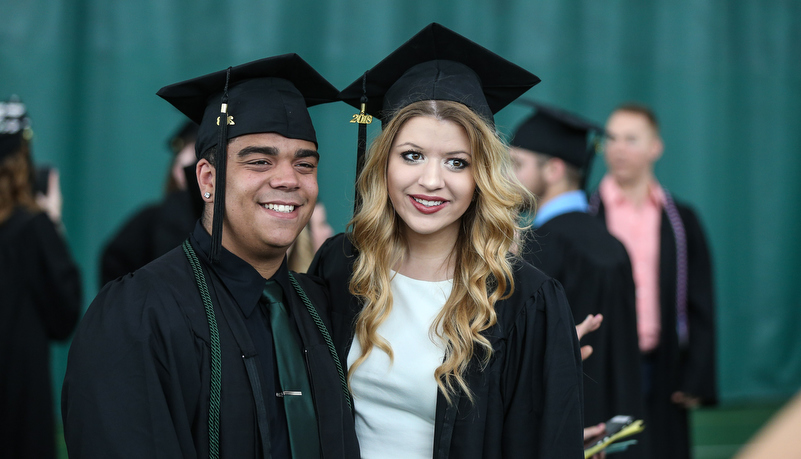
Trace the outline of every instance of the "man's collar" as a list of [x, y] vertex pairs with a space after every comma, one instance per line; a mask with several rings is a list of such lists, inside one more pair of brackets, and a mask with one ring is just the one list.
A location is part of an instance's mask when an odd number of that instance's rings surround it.
[[[601, 181], [599, 186], [599, 190], [605, 201], [618, 204], [629, 201], [618, 184], [611, 175], [607, 174]], [[649, 203], [659, 206], [663, 206], [665, 199], [665, 193], [658, 181], [654, 179], [648, 185], [648, 193], [647, 198]]]
[[532, 225], [535, 229], [540, 227], [550, 220], [560, 215], [571, 212], [587, 212], [588, 206], [588, 201], [586, 195], [583, 190], [573, 190], [561, 194], [555, 197], [544, 204], [538, 209]]
[[665, 202], [665, 193], [663, 189], [659, 183], [655, 180], [649, 184], [649, 198], [651, 202], [659, 206], [663, 206]]
[[[211, 244], [211, 237], [199, 220], [190, 238], [191, 242], [198, 252], [199, 257], [203, 263], [217, 274], [246, 317], [250, 316], [260, 299], [266, 281], [255, 268], [223, 247], [218, 264], [212, 265], [208, 263]], [[276, 280], [283, 288], [285, 296], [288, 297], [291, 288], [286, 257], [284, 257], [282, 264], [271, 278]]]

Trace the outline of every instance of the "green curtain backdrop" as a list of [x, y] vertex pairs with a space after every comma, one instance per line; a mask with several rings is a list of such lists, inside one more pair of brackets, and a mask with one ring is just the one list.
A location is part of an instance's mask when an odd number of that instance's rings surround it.
[[[661, 120], [667, 150], [657, 169], [662, 184], [699, 211], [713, 250], [718, 301], [720, 390], [724, 402], [787, 397], [801, 388], [801, 360], [799, 256], [801, 133], [801, 1], [659, 0], [570, 0], [308, 1], [238, 0], [223, 2], [204, 0], [0, 0], [0, 98], [16, 92], [27, 103], [35, 125], [35, 159], [60, 167], [67, 237], [85, 277], [86, 306], [98, 291], [98, 257], [101, 246], [133, 211], [161, 195], [169, 157], [165, 139], [182, 121], [181, 115], [154, 94], [161, 86], [270, 55], [296, 51], [337, 86], [342, 88], [429, 22], [436, 20], [535, 72], [544, 81], [525, 96], [561, 106], [602, 122], [616, 104], [634, 99], [653, 106]], [[318, 128], [322, 160], [319, 175], [321, 195], [336, 231], [344, 230], [352, 206], [356, 128], [348, 122], [354, 110], [340, 103], [311, 109]], [[518, 104], [498, 114], [498, 127], [507, 135], [528, 111]], [[68, 345], [56, 346], [53, 359], [55, 390], [59, 391]], [[599, 159], [591, 183], [597, 183], [604, 169]]]

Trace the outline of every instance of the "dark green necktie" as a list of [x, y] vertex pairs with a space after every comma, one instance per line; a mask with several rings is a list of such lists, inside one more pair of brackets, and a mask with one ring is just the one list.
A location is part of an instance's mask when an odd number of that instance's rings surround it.
[[282, 288], [275, 280], [268, 280], [263, 291], [269, 313], [281, 389], [275, 395], [283, 398], [289, 434], [289, 440], [293, 458], [300, 459], [320, 458], [317, 423], [305, 360], [292, 330], [294, 326], [290, 320], [284, 305]]

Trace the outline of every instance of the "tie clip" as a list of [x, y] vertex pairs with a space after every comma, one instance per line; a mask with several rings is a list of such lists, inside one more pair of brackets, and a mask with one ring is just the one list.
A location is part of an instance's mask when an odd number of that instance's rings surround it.
[[303, 395], [301, 391], [283, 391], [281, 392], [276, 392], [276, 397], [295, 396], [299, 396]]

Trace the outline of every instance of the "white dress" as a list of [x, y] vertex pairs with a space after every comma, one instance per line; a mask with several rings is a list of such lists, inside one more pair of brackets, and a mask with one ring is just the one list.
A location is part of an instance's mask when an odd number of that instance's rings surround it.
[[[366, 459], [419, 458], [432, 458], [433, 452], [434, 426], [438, 388], [434, 375], [435, 370], [443, 362], [445, 347], [430, 332], [434, 320], [444, 305], [452, 290], [452, 280], [435, 282], [416, 280], [393, 272], [391, 284], [393, 306], [388, 318], [378, 327], [378, 334], [390, 343], [394, 354], [394, 361], [390, 362], [389, 356], [375, 346], [370, 355], [356, 370], [351, 379], [356, 417], [356, 430], [362, 457]], [[354, 339], [348, 357], [348, 368], [362, 354], [358, 340]]]

